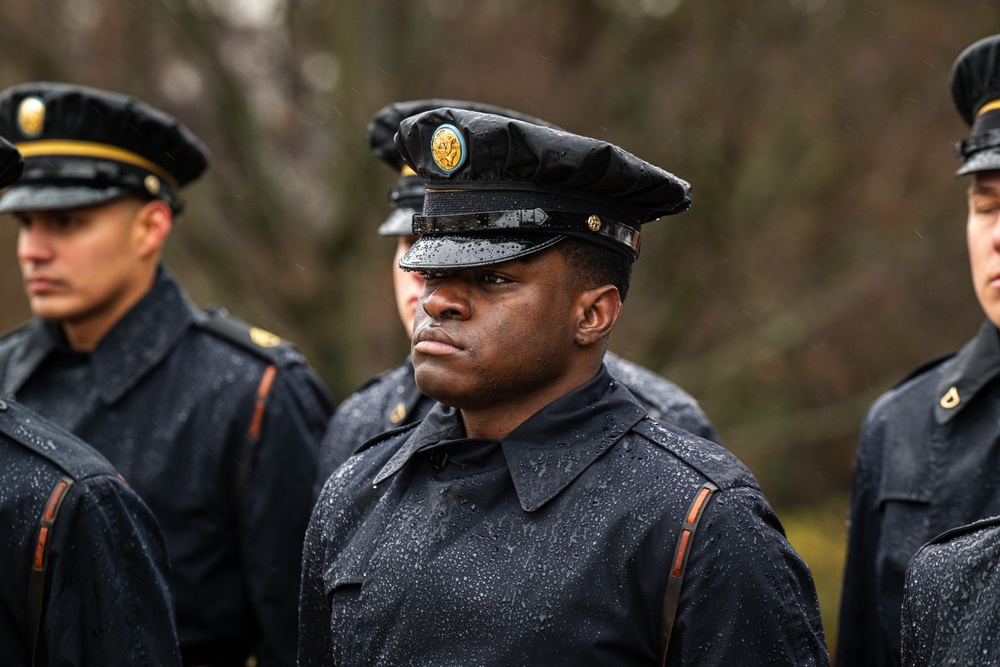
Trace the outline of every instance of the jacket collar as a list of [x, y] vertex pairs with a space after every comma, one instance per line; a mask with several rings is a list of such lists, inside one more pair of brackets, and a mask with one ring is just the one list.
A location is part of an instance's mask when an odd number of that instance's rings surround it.
[[[168, 269], [160, 266], [153, 287], [113, 327], [90, 355], [94, 376], [102, 401], [107, 405], [113, 404], [125, 395], [148, 371], [165, 357], [198, 313]], [[57, 324], [47, 323], [36, 318], [27, 325], [24, 344], [19, 348], [7, 369], [7, 392], [16, 392], [34, 373], [45, 359], [59, 347], [67, 345], [61, 329]]]
[[[536, 510], [555, 497], [606, 451], [648, 414], [624, 387], [611, 377], [603, 365], [601, 370], [593, 380], [549, 404], [519, 426], [500, 442], [521, 506], [527, 513]], [[373, 482], [377, 485], [392, 476], [406, 465], [417, 452], [464, 438], [464, 431], [459, 410], [438, 404], [413, 431], [395, 454], [380, 471]]]
[[946, 424], [970, 403], [981, 389], [1000, 373], [1000, 333], [992, 322], [987, 320], [980, 329], [976, 337], [964, 346], [952, 359], [945, 363], [936, 391], [935, 418], [939, 424]]

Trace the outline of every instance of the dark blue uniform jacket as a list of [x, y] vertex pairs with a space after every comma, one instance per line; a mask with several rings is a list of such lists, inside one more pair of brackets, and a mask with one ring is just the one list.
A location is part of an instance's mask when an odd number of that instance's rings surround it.
[[847, 557], [840, 614], [837, 663], [843, 667], [900, 665], [901, 637], [900, 614], [906, 566], [919, 547], [944, 531], [1000, 513], [1000, 493], [996, 484], [1000, 463], [1000, 334], [988, 320], [973, 340], [954, 356], [930, 365], [877, 400], [870, 409], [862, 428], [853, 477]]
[[920, 549], [911, 561], [907, 573], [902, 614], [902, 659], [905, 667], [925, 667], [949, 665], [973, 665], [984, 667], [1000, 665], [1000, 530], [1000, 516], [947, 532]]
[[221, 315], [195, 310], [171, 275], [162, 268], [153, 289], [115, 325], [91, 354], [76, 352], [67, 347], [59, 327], [36, 320], [0, 343], [0, 388], [82, 438], [108, 458], [152, 510], [162, 528], [173, 568], [178, 632], [186, 664], [242, 664], [249, 653], [257, 654], [260, 667], [294, 664], [302, 540], [311, 508], [318, 444], [333, 408], [325, 389], [295, 349], [263, 331], [251, 329]]
[[[140, 499], [121, 481], [109, 463], [89, 446], [36, 414], [12, 402], [0, 401], [0, 525], [3, 531], [0, 541], [0, 665], [7, 667], [78, 665], [172, 667], [181, 665], [174, 623], [166, 550], [154, 517]], [[33, 575], [43, 582], [34, 599], [44, 601], [37, 612], [28, 608]]]
[[707, 479], [720, 487], [705, 509], [691, 552], [669, 651], [668, 665], [828, 665], [814, 585], [806, 566], [793, 550], [749, 471], [721, 447], [649, 417], [628, 391], [603, 369], [594, 380], [545, 407], [500, 441], [464, 438], [459, 412], [438, 404], [421, 423], [375, 438], [336, 470], [323, 489], [306, 536], [300, 621], [300, 665], [499, 665], [659, 665], [664, 594], [680, 529], [691, 502]]
[[[316, 489], [317, 493], [331, 473], [349, 456], [368, 440], [383, 432], [421, 420], [435, 404], [434, 400], [422, 394], [416, 384], [411, 360], [407, 358], [405, 362], [396, 368], [383, 374], [349, 397], [339, 406], [329, 424], [320, 447], [320, 458]], [[604, 362], [612, 376], [619, 380], [647, 410], [651, 417], [670, 423], [701, 437], [718, 442], [718, 435], [695, 399], [675, 384], [645, 368], [609, 352], [605, 355]]]

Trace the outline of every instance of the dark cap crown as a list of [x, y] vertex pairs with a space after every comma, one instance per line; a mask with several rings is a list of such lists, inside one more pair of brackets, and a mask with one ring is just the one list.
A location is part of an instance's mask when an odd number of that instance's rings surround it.
[[423, 216], [415, 217], [414, 230], [425, 235], [473, 232], [544, 235], [573, 235], [602, 244], [633, 257], [637, 256], [639, 227], [647, 222], [688, 209], [692, 198], [689, 183], [609, 143], [510, 118], [444, 107], [402, 120], [395, 142], [404, 160], [427, 182]]
[[18, 147], [26, 161], [23, 177], [0, 208], [58, 208], [94, 204], [128, 193], [165, 199], [176, 208], [180, 205], [175, 190], [200, 176], [207, 167], [207, 152], [198, 138], [176, 119], [129, 96], [77, 85], [49, 82], [32, 82], [8, 88], [0, 93], [0, 134]]
[[4, 188], [17, 181], [22, 172], [23, 162], [21, 155], [12, 144], [0, 137], [0, 188]]
[[1000, 168], [1000, 35], [994, 35], [978, 41], [966, 48], [959, 56], [952, 67], [950, 84], [953, 100], [960, 115], [971, 128], [971, 135], [959, 144], [957, 154], [966, 161], [958, 171], [959, 175]]
[[446, 99], [422, 99], [394, 103], [384, 107], [375, 114], [368, 126], [369, 143], [372, 153], [401, 176], [389, 191], [389, 200], [394, 210], [378, 230], [380, 235], [412, 235], [412, 214], [422, 211], [424, 196], [424, 181], [407, 167], [394, 142], [394, 137], [402, 120], [423, 112], [446, 107], [489, 113], [549, 127], [556, 127], [545, 121], [513, 110], [489, 104], [471, 101]]

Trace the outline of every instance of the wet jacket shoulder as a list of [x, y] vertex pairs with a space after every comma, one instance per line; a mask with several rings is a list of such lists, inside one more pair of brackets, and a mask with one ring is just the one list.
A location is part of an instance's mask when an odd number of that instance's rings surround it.
[[32, 634], [36, 636], [33, 665], [181, 665], [168, 582], [167, 556], [162, 537], [151, 512], [119, 478], [109, 463], [89, 446], [38, 415], [12, 402], [0, 401], [0, 525], [4, 525], [4, 539], [0, 544], [0, 562], [5, 563], [0, 576], [0, 665], [32, 665]]
[[695, 398], [672, 382], [648, 369], [609, 352], [604, 356], [604, 361], [611, 375], [625, 385], [648, 411], [651, 417], [674, 424], [694, 434], [712, 441], [719, 441], [717, 433]]
[[[501, 645], [485, 646], [467, 632], [439, 644], [428, 655], [410, 655], [413, 664], [458, 664], [462, 650], [467, 661], [478, 664], [659, 664], [664, 597], [673, 557], [689, 506], [707, 481], [720, 487], [705, 509], [691, 551], [666, 664], [731, 665], [735, 664], [828, 665], [815, 590], [807, 567], [794, 552], [750, 472], [722, 447], [648, 416], [629, 393], [603, 377], [620, 409], [594, 415], [596, 384], [541, 411], [501, 442], [508, 472], [493, 483], [435, 476], [435, 432], [449, 429], [448, 407], [438, 406], [421, 422], [372, 439], [332, 474], [317, 503], [306, 539], [300, 621], [300, 665], [358, 660], [390, 663], [404, 654], [407, 632], [436, 637], [448, 626], [486, 627], [509, 638]], [[488, 592], [469, 610], [460, 590], [422, 582], [432, 565], [425, 561], [449, 543], [453, 573], [464, 573], [467, 560], [470, 585]], [[389, 635], [364, 645], [381, 607], [396, 609], [395, 594], [404, 596]], [[510, 586], [527, 592], [516, 602], [525, 615], [513, 614], [505, 595]], [[404, 607], [415, 600], [439, 610], [431, 618]], [[568, 441], [553, 439], [569, 424], [578, 425]], [[364, 601], [366, 589], [384, 590], [385, 599]], [[402, 519], [415, 530], [394, 527]], [[405, 579], [396, 591], [394, 577]], [[460, 461], [452, 475], [463, 474]], [[593, 419], [580, 421], [581, 410]], [[536, 603], [546, 610], [531, 612]]]
[[368, 440], [381, 433], [422, 419], [436, 402], [421, 393], [415, 382], [413, 364], [407, 359], [403, 364], [374, 378], [342, 402], [329, 422], [320, 447], [316, 493], [336, 468]]
[[942, 665], [996, 665], [1000, 660], [1000, 573], [995, 566], [1000, 560], [1000, 518], [995, 517], [947, 532], [921, 548], [912, 559], [907, 572], [902, 617], [902, 663], [908, 667], [928, 667]]
[[1000, 500], [987, 477], [1000, 461], [1000, 384], [995, 380], [1000, 370], [1000, 344], [995, 327], [987, 321], [974, 339], [959, 352], [924, 366], [872, 404], [863, 422], [853, 472], [847, 558], [842, 592], [837, 657], [838, 666], [900, 665], [901, 629], [900, 615], [906, 566], [920, 546], [944, 531], [1000, 512]]

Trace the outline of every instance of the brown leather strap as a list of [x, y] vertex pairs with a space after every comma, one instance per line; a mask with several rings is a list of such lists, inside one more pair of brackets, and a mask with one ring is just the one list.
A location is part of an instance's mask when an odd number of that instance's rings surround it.
[[682, 588], [683, 581], [694, 536], [704, 510], [710, 498], [719, 488], [708, 481], [698, 491], [689, 508], [679, 534], [664, 597], [662, 624], [662, 658], [661, 665], [666, 666], [667, 655]]
[[258, 387], [254, 410], [246, 435], [247, 436], [240, 461], [240, 466], [234, 490], [234, 506], [238, 512], [244, 498], [249, 480], [249, 476], [255, 462], [265, 410], [277, 370], [276, 366], [272, 364], [265, 369]]
[[49, 497], [39, 524], [36, 543], [29, 584], [29, 593], [27, 613], [27, 624], [29, 644], [32, 652], [31, 665], [35, 665], [37, 654], [37, 646], [40, 637], [45, 588], [46, 571], [52, 531], [59, 510], [67, 492], [75, 482], [65, 475], [57, 483]]

